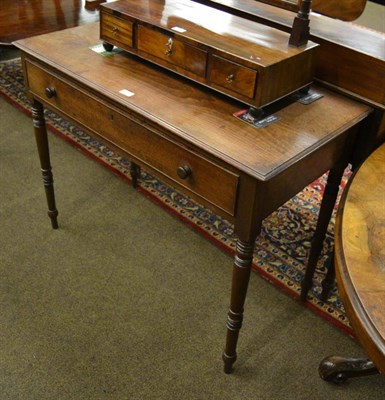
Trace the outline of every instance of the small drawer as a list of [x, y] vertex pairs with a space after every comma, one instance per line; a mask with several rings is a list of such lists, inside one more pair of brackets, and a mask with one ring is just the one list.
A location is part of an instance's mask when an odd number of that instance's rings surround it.
[[101, 38], [107, 41], [111, 40], [114, 42], [118, 42], [123, 45], [122, 47], [127, 46], [131, 48], [133, 47], [133, 23], [127, 20], [114, 16], [101, 12], [101, 21], [100, 25], [101, 29]]
[[210, 74], [210, 79], [211, 83], [219, 86], [230, 91], [238, 93], [251, 99], [254, 97], [257, 79], [257, 71], [248, 68], [220, 57], [213, 55], [212, 58], [212, 66]]
[[169, 35], [140, 25], [138, 27], [138, 50], [144, 52], [157, 58], [167, 62], [171, 66], [179, 67], [201, 77], [205, 77], [206, 70], [207, 54], [205, 51], [183, 42], [173, 35]]
[[231, 171], [209, 160], [158, 132], [153, 128], [120, 111], [101, 102], [97, 98], [86, 93], [75, 85], [60, 78], [32, 63], [26, 61], [26, 69], [29, 91], [43, 102], [57, 111], [65, 115], [123, 151], [180, 186], [186, 188], [188, 193], [196, 195], [219, 208], [232, 216], [234, 216], [239, 176]]

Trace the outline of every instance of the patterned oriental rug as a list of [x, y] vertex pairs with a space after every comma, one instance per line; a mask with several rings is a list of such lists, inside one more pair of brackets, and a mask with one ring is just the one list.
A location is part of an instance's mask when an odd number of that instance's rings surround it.
[[[262, 231], [256, 242], [253, 263], [253, 270], [294, 299], [299, 299], [300, 285], [303, 278], [317, 219], [321, 199], [327, 175], [325, 174], [302, 191], [264, 220]], [[147, 172], [142, 170], [138, 190], [173, 215], [177, 217], [231, 255], [235, 252], [235, 238], [232, 224], [178, 192]], [[129, 172], [130, 162], [99, 142], [87, 133], [79, 129], [53, 112], [46, 110], [47, 127], [52, 132], [60, 136], [131, 184]], [[312, 310], [348, 334], [354, 335], [335, 286], [331, 292], [327, 302], [320, 301], [321, 284], [329, 264], [333, 246], [334, 215], [333, 215], [314, 279], [314, 285], [304, 305]], [[31, 116], [30, 105], [26, 97], [20, 59], [16, 59], [0, 63], [0, 96]], [[349, 173], [348, 170], [345, 175], [345, 182]]]

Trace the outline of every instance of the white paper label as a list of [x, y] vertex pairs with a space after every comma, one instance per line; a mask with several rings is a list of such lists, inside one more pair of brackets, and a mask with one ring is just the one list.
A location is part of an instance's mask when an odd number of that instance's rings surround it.
[[182, 33], [186, 32], [186, 29], [180, 28], [182, 27], [175, 26], [171, 28], [173, 30], [177, 32]]
[[130, 97], [134, 95], [134, 93], [126, 89], [124, 89], [118, 92], [128, 97]]

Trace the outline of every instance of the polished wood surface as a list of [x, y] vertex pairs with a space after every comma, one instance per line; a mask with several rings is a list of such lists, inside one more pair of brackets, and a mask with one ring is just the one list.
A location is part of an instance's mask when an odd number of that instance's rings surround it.
[[[377, 146], [385, 141], [385, 34], [353, 24], [312, 13], [310, 24], [310, 39], [320, 44], [315, 66], [314, 79], [333, 90], [372, 105], [375, 109], [371, 120], [367, 125], [364, 133], [359, 136], [352, 152], [349, 162], [355, 167]], [[289, 11], [253, 0], [193, 0], [200, 3], [209, 5], [224, 11], [286, 31], [291, 33], [293, 22], [293, 13]], [[301, 299], [305, 301], [308, 291], [314, 283], [312, 279], [323, 245], [323, 240], [330, 220], [337, 195], [335, 183], [341, 176], [343, 169], [342, 166], [335, 168], [329, 175], [329, 179], [322, 202], [320, 214], [317, 224], [316, 233], [313, 239], [305, 276], [302, 285]], [[322, 299], [327, 296], [329, 282], [334, 281], [333, 268], [329, 268], [323, 287]], [[331, 2], [324, 2], [325, 6]], [[384, 5], [383, 1], [378, 2]]]
[[[329, 1], [321, 0], [312, 0], [312, 11], [334, 18], [346, 21], [352, 21], [356, 19], [361, 15], [365, 8], [367, 0], [327, 0]], [[301, 0], [258, 0], [262, 2], [296, 12], [298, 11]]]
[[[144, 168], [234, 223], [237, 240], [234, 262], [230, 306], [228, 315], [226, 347], [223, 356], [226, 373], [230, 373], [237, 356], [236, 349], [241, 326], [256, 237], [260, 233], [262, 219], [327, 170], [344, 163], [361, 124], [370, 113], [370, 108], [324, 89], [316, 88], [325, 96], [309, 105], [293, 102], [282, 104], [275, 111], [279, 117], [278, 121], [264, 128], [257, 129], [235, 118], [233, 114], [244, 106], [199, 85], [124, 53], [117, 53], [104, 57], [91, 50], [90, 46], [99, 43], [98, 23], [18, 41], [17, 45], [22, 51], [23, 62], [29, 94], [34, 103], [36, 126], [43, 176], [50, 167], [48, 149], [39, 145], [47, 134], [42, 128], [43, 114], [41, 103], [81, 126], [133, 162], [134, 182], [138, 179], [138, 167]], [[52, 186], [48, 184], [50, 218], [56, 223], [56, 208]]]
[[353, 176], [344, 192], [340, 203], [336, 221], [335, 240], [335, 262], [339, 292], [349, 318], [360, 342], [370, 358], [355, 358], [336, 356], [330, 356], [321, 361], [319, 368], [319, 373], [322, 379], [336, 383], [343, 383], [349, 378], [380, 373], [385, 373], [385, 317], [384, 312], [385, 298], [385, 184], [383, 179], [385, 171], [385, 144], [383, 144], [365, 161]]
[[76, 26], [87, 23], [91, 23], [99, 20], [99, 10], [95, 7], [101, 2], [88, 2], [85, 0], [0, 0], [0, 46], [11, 46], [13, 41], [23, 38]]
[[270, 104], [280, 98], [309, 85], [313, 78], [314, 62], [318, 45], [309, 41], [300, 47], [290, 46], [288, 34], [277, 29], [252, 21], [188, 0], [120, 0], [101, 6], [101, 38], [109, 44], [115, 45], [127, 51], [215, 89], [257, 108]]
[[385, 229], [385, 145], [382, 145], [364, 162], [353, 178], [338, 214], [335, 237], [336, 255], [336, 273], [339, 290], [350, 321], [362, 345], [379, 370], [385, 375]]
[[[342, 90], [345, 94], [355, 96], [365, 101], [371, 101], [374, 106], [385, 109], [385, 34], [352, 24], [337, 20], [321, 15], [312, 14], [310, 18], [310, 39], [320, 45], [317, 56], [314, 77], [336, 90]], [[289, 11], [253, 0], [193, 0], [200, 3], [207, 4], [220, 9], [290, 32], [292, 27], [294, 14]]]
[[312, 0], [312, 7], [313, 11], [324, 15], [329, 17], [334, 18], [345, 21], [353, 21], [359, 17], [363, 12], [366, 6], [367, 0], [327, 0], [329, 1], [321, 0]]

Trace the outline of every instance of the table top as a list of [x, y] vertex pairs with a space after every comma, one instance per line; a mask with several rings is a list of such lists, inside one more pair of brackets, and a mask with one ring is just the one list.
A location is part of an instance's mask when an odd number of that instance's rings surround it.
[[[369, 29], [363, 26], [348, 23], [339, 19], [330, 18], [326, 16], [312, 13], [310, 17], [310, 33], [314, 42], [321, 43], [319, 40], [325, 40], [329, 42], [333, 42], [351, 49], [356, 52], [362, 52], [367, 54], [374, 58], [385, 60], [385, 35], [381, 32]], [[239, 15], [251, 17], [253, 15], [257, 16], [267, 24], [269, 23], [273, 26], [287, 27], [291, 29], [293, 22], [293, 13], [264, 3], [264, 1], [246, 0], [195, 0], [213, 6], [218, 5], [222, 9], [234, 12], [238, 11]], [[322, 7], [326, 8], [330, 7], [330, 2], [323, 1]], [[312, 10], [317, 12], [313, 3]]]
[[383, 144], [364, 162], [353, 178], [349, 187], [337, 220], [336, 237], [336, 251], [337, 273], [339, 287], [346, 311], [358, 337], [369, 356], [383, 374], [385, 371], [385, 229], [385, 144]]
[[[366, 5], [367, 0], [330, 0], [326, 2], [322, 0], [312, 0], [312, 11], [318, 13], [342, 20], [347, 21], [352, 21], [358, 18], [362, 13]], [[293, 0], [289, 1], [281, 0], [260, 0], [260, 1], [289, 10], [298, 11], [300, 4], [300, 0]]]
[[[103, 95], [118, 106], [141, 113], [149, 120], [166, 128], [168, 132], [214, 156], [243, 172], [262, 181], [270, 180], [284, 170], [297, 163], [318, 148], [325, 145], [367, 116], [372, 111], [369, 107], [321, 88], [316, 89], [325, 96], [309, 105], [294, 102], [275, 113], [280, 120], [264, 128], [255, 128], [235, 118], [233, 114], [246, 106], [176, 75], [155, 67], [123, 52], [104, 57], [88, 48], [99, 43], [99, 24], [96, 23], [19, 41], [15, 44], [26, 53], [53, 67], [57, 71], [86, 85], [88, 90], [94, 90]], [[120, 92], [124, 89], [133, 92], [134, 96], [128, 97]]]
[[44, 0], [36, 1], [14, 0], [1, 0], [0, 5], [0, 46], [11, 46], [13, 41], [28, 37], [72, 27], [88, 23], [99, 21], [99, 11], [96, 6], [101, 2], [87, 2], [87, 0]]

